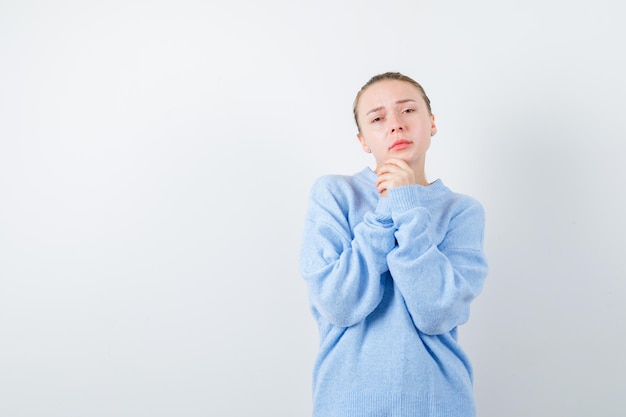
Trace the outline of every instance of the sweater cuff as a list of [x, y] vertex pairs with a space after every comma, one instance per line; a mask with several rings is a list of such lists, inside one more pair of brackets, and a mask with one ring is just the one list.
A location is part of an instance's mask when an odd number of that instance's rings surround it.
[[375, 214], [378, 216], [391, 216], [392, 212], [392, 203], [390, 199], [384, 197], [380, 197], [377, 206], [375, 210]]
[[418, 191], [418, 186], [405, 186], [396, 188], [388, 190], [388, 198], [392, 213], [401, 213], [420, 206]]

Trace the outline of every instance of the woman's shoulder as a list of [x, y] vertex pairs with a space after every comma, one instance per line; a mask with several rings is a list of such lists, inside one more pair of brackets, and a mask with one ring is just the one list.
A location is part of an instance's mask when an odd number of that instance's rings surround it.
[[445, 206], [447, 206], [454, 210], [463, 211], [470, 209], [480, 211], [484, 210], [480, 201], [476, 198], [468, 194], [450, 189], [448, 186], [444, 185], [443, 181], [440, 178], [429, 187], [433, 192], [432, 196], [433, 200], [438, 200]]
[[371, 180], [369, 179], [370, 175], [368, 174], [376, 175], [368, 168], [351, 175], [345, 174], [326, 174], [319, 177], [313, 182], [312, 189], [312, 194], [337, 194], [344, 195], [354, 193], [366, 187]]

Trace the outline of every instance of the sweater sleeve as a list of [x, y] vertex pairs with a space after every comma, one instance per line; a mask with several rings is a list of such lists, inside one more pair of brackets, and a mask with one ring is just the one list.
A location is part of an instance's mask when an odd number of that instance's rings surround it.
[[381, 203], [375, 212], [367, 212], [362, 221], [351, 230], [348, 214], [350, 207], [354, 202], [348, 190], [341, 189], [331, 178], [323, 177], [314, 184], [312, 189], [305, 223], [300, 255], [300, 271], [308, 286], [310, 303], [315, 312], [327, 322], [340, 327], [349, 327], [362, 321], [376, 308], [382, 299], [384, 291], [384, 281], [382, 277], [388, 270], [386, 256], [395, 244], [394, 230], [390, 212], [384, 208], [387, 204]]
[[483, 251], [484, 219], [484, 209], [475, 199], [466, 198], [455, 205], [445, 217], [450, 219], [442, 242], [434, 242], [431, 227], [432, 215], [427, 209], [421, 206], [417, 187], [402, 187], [390, 191], [392, 202], [392, 218], [397, 229], [395, 233], [398, 245], [388, 254], [388, 265], [393, 279], [403, 296], [408, 310], [416, 327], [424, 333], [432, 335], [446, 333], [467, 321], [469, 317], [470, 304], [482, 289], [487, 272], [487, 263]]

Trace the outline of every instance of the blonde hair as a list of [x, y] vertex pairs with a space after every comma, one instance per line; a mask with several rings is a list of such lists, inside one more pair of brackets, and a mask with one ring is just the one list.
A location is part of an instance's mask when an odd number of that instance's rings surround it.
[[432, 115], [430, 101], [423, 88], [417, 81], [405, 75], [398, 72], [387, 72], [373, 76], [367, 83], [365, 83], [361, 88], [357, 94], [353, 104], [353, 112], [356, 124], [360, 133], [360, 126], [358, 120], [358, 113], [357, 109], [361, 95], [370, 86], [378, 82], [386, 80], [396, 80], [408, 82], [416, 87], [420, 92], [426, 104], [429, 115]]

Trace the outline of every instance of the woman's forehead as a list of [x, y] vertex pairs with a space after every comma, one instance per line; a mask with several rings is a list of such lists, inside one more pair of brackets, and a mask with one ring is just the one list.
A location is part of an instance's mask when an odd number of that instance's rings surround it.
[[408, 82], [400, 80], [383, 80], [373, 84], [363, 91], [359, 105], [360, 108], [382, 105], [394, 104], [397, 102], [406, 102], [410, 100], [417, 102], [423, 102], [422, 96], [418, 88]]

